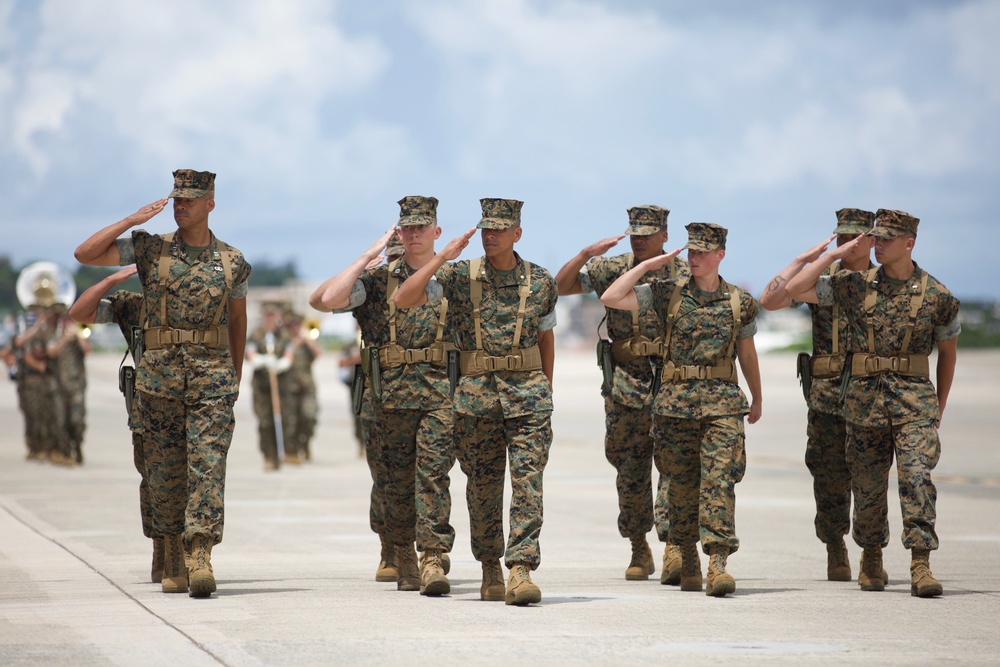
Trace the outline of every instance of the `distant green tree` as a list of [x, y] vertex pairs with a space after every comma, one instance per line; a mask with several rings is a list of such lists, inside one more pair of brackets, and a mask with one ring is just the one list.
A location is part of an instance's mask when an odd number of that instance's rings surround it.
[[0, 256], [0, 313], [5, 313], [16, 312], [19, 307], [17, 300], [15, 287], [19, 269], [14, 267], [9, 257], [5, 256]]
[[269, 260], [251, 260], [252, 270], [248, 283], [252, 287], [280, 287], [298, 278], [298, 273], [294, 262], [290, 260], [282, 264], [271, 263]]

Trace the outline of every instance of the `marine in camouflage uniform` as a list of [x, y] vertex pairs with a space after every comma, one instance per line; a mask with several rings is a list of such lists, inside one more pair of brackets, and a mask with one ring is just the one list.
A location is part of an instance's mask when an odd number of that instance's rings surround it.
[[[850, 249], [850, 244], [825, 253], [789, 285], [789, 291], [798, 298], [824, 305], [836, 304], [851, 311], [850, 374], [844, 397], [844, 416], [847, 422], [847, 461], [851, 472], [854, 501], [853, 538], [863, 549], [859, 585], [865, 591], [882, 591], [886, 584], [882, 569], [882, 550], [889, 542], [887, 493], [889, 472], [895, 456], [903, 527], [902, 544], [911, 551], [911, 593], [917, 597], [941, 596], [944, 587], [930, 574], [929, 553], [939, 547], [935, 529], [937, 492], [930, 476], [941, 454], [937, 428], [951, 388], [957, 355], [959, 301], [943, 285], [911, 260], [919, 220], [906, 212], [880, 209], [876, 214], [874, 237], [878, 269], [819, 278], [824, 268]], [[936, 346], [938, 353], [936, 372], [937, 390], [930, 379], [929, 356]]]
[[293, 360], [292, 338], [281, 324], [281, 308], [275, 304], [266, 304], [262, 311], [262, 323], [248, 335], [246, 350], [246, 358], [253, 370], [252, 380], [253, 406], [257, 420], [260, 450], [264, 457], [265, 470], [277, 470], [282, 462], [278, 446], [275, 407], [272, 402], [272, 370], [278, 386], [278, 408], [281, 419], [281, 427], [284, 459], [289, 462], [298, 462], [298, 454], [290, 435], [288, 413], [291, 408], [291, 377], [289, 373]]
[[[162, 588], [167, 593], [189, 591], [193, 597], [207, 597], [217, 589], [209, 554], [223, 536], [226, 459], [234, 427], [233, 406], [238, 390], [246, 337], [246, 289], [251, 268], [239, 250], [217, 239], [208, 227], [208, 215], [215, 207], [214, 173], [177, 169], [172, 194], [177, 233], [155, 235], [142, 230], [133, 231], [130, 238], [118, 238], [122, 233], [161, 212], [168, 199], [161, 199], [95, 234], [77, 249], [76, 256], [81, 263], [100, 265], [136, 263], [145, 301], [145, 350], [137, 370], [136, 387], [141, 395], [145, 453], [155, 532], [165, 536], [165, 561]], [[191, 545], [191, 571], [184, 567], [183, 539]]]
[[19, 366], [19, 397], [24, 420], [29, 459], [50, 461], [55, 464], [70, 467], [74, 464], [65, 430], [65, 413], [55, 374], [55, 363], [48, 353], [48, 347], [55, 337], [55, 325], [58, 316], [52, 306], [36, 308], [37, 318], [36, 322], [16, 338], [16, 343], [21, 349], [22, 354]]
[[[636, 286], [639, 277], [675, 256], [680, 250], [647, 260], [624, 274], [603, 294], [605, 306], [655, 311], [663, 328], [664, 356], [660, 387], [653, 406], [655, 455], [658, 469], [670, 479], [668, 498], [670, 529], [669, 541], [682, 547], [681, 590], [701, 591], [702, 577], [697, 548], [698, 540], [710, 558], [705, 593], [719, 597], [735, 592], [735, 580], [726, 570], [728, 556], [740, 547], [735, 531], [735, 486], [746, 472], [744, 416], [753, 424], [761, 417], [760, 375], [753, 336], [756, 332], [757, 301], [743, 290], [729, 284], [718, 275], [718, 266], [725, 254], [727, 229], [711, 223], [692, 223], [686, 226], [689, 236], [687, 246], [691, 279], [669, 279]], [[750, 406], [737, 381], [737, 357], [754, 400]]]
[[[808, 406], [805, 462], [813, 478], [813, 488], [816, 511], [814, 523], [817, 536], [827, 547], [827, 578], [832, 581], [850, 581], [852, 576], [844, 537], [850, 529], [851, 493], [851, 478], [846, 459], [846, 423], [842, 414], [841, 379], [849, 336], [848, 311], [832, 306], [809, 304], [812, 326], [812, 353], [808, 359], [800, 358], [799, 375], [809, 375], [802, 380]], [[761, 306], [769, 311], [802, 304], [793, 300], [786, 290], [787, 281], [818, 257], [835, 237], [838, 245], [842, 245], [871, 230], [875, 213], [853, 208], [844, 208], [836, 212], [838, 223], [830, 239], [804, 252], [772, 279], [760, 299]], [[852, 253], [826, 270], [823, 275], [844, 271], [867, 270], [873, 267], [870, 260], [871, 239], [863, 239]]]
[[[399, 230], [405, 250], [403, 258], [367, 269], [385, 248], [395, 230], [390, 230], [346, 269], [319, 287], [310, 302], [315, 308], [352, 313], [359, 324], [367, 355], [376, 350], [378, 365], [369, 362], [367, 370], [378, 429], [381, 469], [386, 475], [384, 502], [386, 533], [395, 550], [398, 590], [419, 590], [423, 595], [436, 596], [450, 593], [450, 584], [444, 572], [443, 556], [452, 550], [456, 533], [450, 523], [451, 502], [449, 473], [455, 461], [452, 443], [452, 414], [444, 352], [452, 339], [449, 312], [438, 303], [404, 311], [396, 308], [390, 291], [405, 283], [421, 265], [433, 256], [435, 239], [441, 234], [436, 222], [437, 198], [410, 195], [400, 200]], [[422, 555], [418, 571], [413, 542]]]
[[83, 464], [82, 443], [86, 425], [86, 394], [87, 380], [85, 362], [85, 356], [90, 350], [90, 343], [80, 337], [71, 318], [64, 316], [57, 336], [49, 347], [49, 356], [54, 362], [54, 372], [63, 410], [63, 420], [69, 453], [77, 464]]
[[[651, 385], [654, 373], [662, 363], [661, 327], [658, 318], [650, 311], [642, 313], [607, 308], [605, 318], [613, 362], [611, 384], [602, 383], [606, 420], [605, 450], [607, 459], [617, 470], [616, 484], [619, 506], [618, 527], [620, 534], [632, 542], [632, 559], [624, 574], [628, 580], [646, 580], [656, 569], [646, 536], [655, 523], [659, 540], [666, 543], [669, 532], [667, 509], [668, 477], [660, 475], [654, 510], [652, 483], [653, 454]], [[556, 277], [560, 295], [596, 292], [599, 298], [614, 280], [643, 260], [663, 253], [663, 245], [667, 240], [667, 208], [647, 204], [628, 209], [629, 225], [624, 234], [589, 245], [560, 269]], [[680, 579], [680, 548], [669, 543], [664, 549], [661, 583], [678, 584]], [[676, 257], [666, 265], [643, 275], [639, 282], [644, 284], [653, 280], [689, 277], [686, 261]], [[633, 252], [610, 257], [602, 256], [628, 234]]]
[[[313, 362], [323, 353], [318, 344], [310, 338], [303, 328], [303, 318], [300, 314], [289, 311], [285, 315], [286, 331], [291, 338], [292, 360], [288, 373], [288, 397], [286, 414], [288, 437], [291, 446], [286, 453], [286, 460], [293, 463], [311, 460], [309, 445], [314, 433], [318, 415], [318, 406], [316, 386], [312, 371]], [[293, 452], [294, 456], [289, 459], [289, 452]]]
[[[141, 340], [136, 340], [135, 331], [141, 332], [143, 297], [141, 293], [120, 289], [105, 298], [100, 298], [113, 287], [122, 283], [136, 273], [134, 265], [112, 274], [82, 293], [70, 310], [70, 315], [79, 323], [114, 323], [118, 325], [128, 346], [133, 362], [137, 362], [141, 358], [142, 348]], [[134, 466], [140, 475], [139, 496], [141, 525], [144, 536], [153, 539], [153, 552], [151, 568], [151, 582], [161, 584], [163, 572], [163, 537], [153, 530], [152, 506], [150, 498], [143, 443], [143, 427], [141, 419], [140, 397], [137, 392], [130, 396], [125, 386], [119, 386], [125, 393], [128, 423], [132, 438]]]
[[[542, 524], [542, 479], [552, 440], [551, 424], [556, 284], [548, 270], [522, 259], [512, 248], [520, 236], [520, 200], [482, 199], [482, 217], [479, 221], [486, 258], [450, 264], [468, 244], [474, 229], [455, 239], [396, 293], [396, 302], [403, 308], [423, 303], [436, 304], [446, 297], [460, 352], [461, 375], [454, 393], [456, 454], [468, 479], [467, 492], [474, 555], [483, 565], [481, 599], [523, 605], [541, 601], [541, 591], [529, 578], [540, 562], [539, 536]], [[510, 533], [504, 550], [503, 517], [503, 494], [506, 458], [509, 457], [512, 494], [509, 516]], [[503, 556], [510, 571], [505, 590], [499, 560]]]

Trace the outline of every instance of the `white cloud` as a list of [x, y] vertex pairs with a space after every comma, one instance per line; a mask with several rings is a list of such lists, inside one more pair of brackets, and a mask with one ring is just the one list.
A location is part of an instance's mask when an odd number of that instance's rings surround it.
[[[298, 158], [323, 143], [320, 113], [324, 104], [370, 87], [389, 64], [390, 53], [372, 37], [348, 37], [335, 25], [330, 3], [317, 0], [288, 3], [277, 0], [206, 2], [137, 3], [120, 0], [80, 2], [49, 0], [41, 10], [40, 33], [31, 52], [21, 56], [25, 74], [17, 97], [11, 131], [13, 144], [38, 173], [43, 173], [53, 156], [47, 155], [40, 134], [58, 134], [83, 106], [94, 108], [112, 124], [121, 138], [154, 161], [198, 156], [207, 142], [223, 147], [235, 164], [258, 164], [275, 154], [261, 153], [280, 145]], [[297, 168], [309, 169], [309, 164], [284, 164], [286, 174], [294, 181]]]

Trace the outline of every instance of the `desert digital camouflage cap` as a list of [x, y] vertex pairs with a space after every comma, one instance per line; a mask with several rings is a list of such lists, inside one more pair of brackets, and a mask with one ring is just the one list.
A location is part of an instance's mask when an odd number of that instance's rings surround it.
[[415, 196], [407, 196], [398, 201], [400, 208], [400, 217], [398, 223], [401, 226], [424, 226], [432, 224], [436, 222], [436, 208], [438, 204], [438, 200], [433, 197]]
[[520, 226], [520, 214], [523, 202], [518, 200], [508, 199], [484, 198], [480, 200], [482, 209], [482, 217], [476, 228], [502, 230]]
[[404, 254], [404, 247], [398, 230], [398, 228], [392, 237], [391, 237], [384, 250], [384, 254], [387, 258], [392, 259], [400, 256]]
[[916, 236], [919, 219], [903, 211], [880, 209], [875, 214], [875, 225], [869, 234], [875, 237], [889, 239], [896, 238], [903, 235], [911, 235]]
[[642, 205], [628, 209], [629, 225], [625, 233], [629, 235], [635, 235], [644, 236], [653, 234], [666, 228], [669, 209], [654, 205]]
[[843, 208], [836, 212], [838, 224], [833, 233], [836, 234], [865, 234], [871, 230], [874, 222], [875, 215], [871, 212], [854, 208]]
[[191, 198], [197, 198], [214, 189], [215, 173], [205, 171], [203, 172], [187, 169], [180, 169], [173, 172], [174, 180], [174, 187], [168, 197]]
[[688, 233], [688, 241], [684, 248], [701, 252], [709, 252], [718, 248], [725, 248], [728, 230], [721, 226], [713, 223], [695, 222], [684, 226]]

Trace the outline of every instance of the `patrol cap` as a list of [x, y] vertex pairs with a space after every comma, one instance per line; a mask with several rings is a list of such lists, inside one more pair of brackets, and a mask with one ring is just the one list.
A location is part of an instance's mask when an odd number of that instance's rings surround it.
[[197, 198], [214, 189], [215, 173], [204, 171], [197, 171], [189, 169], [180, 169], [173, 172], [174, 180], [174, 187], [168, 197], [190, 199]]
[[865, 234], [871, 230], [874, 222], [875, 215], [869, 211], [853, 208], [843, 208], [836, 212], [838, 224], [833, 233], [836, 234]]
[[480, 200], [482, 209], [482, 217], [476, 227], [480, 229], [488, 229], [503, 230], [520, 226], [520, 214], [523, 202], [518, 200], [508, 199], [484, 198]]
[[903, 211], [880, 209], [875, 214], [875, 226], [870, 232], [871, 236], [887, 239], [891, 239], [906, 235], [916, 236], [919, 219]]
[[436, 208], [438, 201], [435, 197], [415, 196], [407, 196], [399, 200], [400, 214], [398, 225], [403, 226], [424, 226], [436, 223]]
[[384, 254], [389, 260], [403, 255], [405, 251], [398, 229], [396, 231], [390, 239], [384, 250]]
[[666, 208], [654, 205], [642, 205], [628, 209], [629, 225], [625, 233], [629, 235], [647, 236], [666, 229], [667, 224], [667, 217], [670, 211]]
[[688, 241], [684, 248], [701, 252], [709, 252], [719, 248], [725, 249], [728, 230], [721, 226], [713, 223], [695, 222], [684, 226], [688, 233]]

